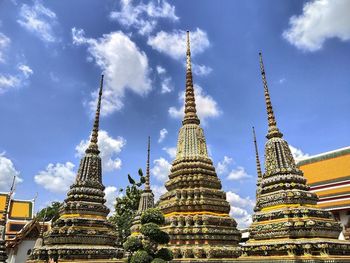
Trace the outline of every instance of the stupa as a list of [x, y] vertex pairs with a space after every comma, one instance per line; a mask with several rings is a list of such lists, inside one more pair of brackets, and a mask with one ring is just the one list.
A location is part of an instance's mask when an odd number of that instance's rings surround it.
[[6, 246], [6, 234], [5, 236], [6, 231], [6, 227], [8, 214], [9, 206], [11, 199], [12, 196], [14, 192], [14, 188], [16, 177], [17, 176], [14, 176], [10, 192], [9, 193], [6, 197], [5, 204], [3, 212], [2, 217], [0, 220], [0, 263], [5, 263], [8, 258], [8, 256]]
[[11, 200], [11, 198], [15, 190], [16, 176], [14, 176], [12, 182], [11, 188], [9, 193], [6, 197], [5, 203], [4, 210], [2, 214], [2, 218], [0, 218], [0, 263], [5, 263], [8, 258], [8, 256], [6, 246], [6, 237], [5, 232], [6, 234], [6, 228], [8, 213]]
[[241, 235], [237, 229], [235, 220], [229, 216], [230, 206], [226, 199], [226, 194], [222, 189], [221, 181], [217, 176], [213, 163], [208, 154], [204, 133], [197, 115], [191, 65], [191, 58], [189, 32], [187, 32], [187, 42], [186, 83], [184, 116], [178, 137], [176, 157], [172, 164], [169, 180], [165, 184], [167, 192], [160, 197], [159, 207], [166, 217], [166, 223], [163, 229], [170, 235], [170, 242], [167, 247], [173, 251], [175, 262], [190, 261], [204, 262], [216, 259], [216, 262], [222, 262], [239, 256], [240, 250], [238, 245]]
[[147, 161], [146, 167], [145, 186], [140, 198], [138, 210], [134, 219], [133, 224], [131, 228], [131, 233], [133, 234], [137, 234], [140, 232], [141, 224], [140, 220], [143, 212], [150, 208], [152, 208], [155, 206], [154, 201], [154, 195], [151, 189], [150, 184], [150, 137], [148, 137]]
[[[256, 159], [257, 178], [257, 182], [256, 187], [257, 185], [256, 195], [256, 199], [258, 199], [261, 191], [261, 187], [262, 173], [260, 161], [259, 155], [257, 142], [256, 137], [255, 129], [253, 126], [253, 136], [254, 144]], [[258, 211], [258, 207], [256, 205], [254, 208], [254, 211]]]
[[7, 254], [5, 240], [4, 235], [5, 237], [4, 232], [4, 227], [5, 226], [1, 225], [0, 228], [1, 233], [0, 234], [1, 235], [0, 238], [0, 263], [5, 263], [8, 257]]
[[27, 262], [46, 262], [50, 260], [67, 263], [87, 262], [100, 263], [121, 262], [117, 260], [120, 252], [116, 247], [117, 234], [113, 225], [106, 220], [109, 210], [105, 205], [104, 192], [105, 187], [102, 182], [102, 170], [101, 159], [99, 155], [98, 141], [99, 121], [101, 102], [103, 83], [103, 76], [102, 74], [96, 113], [90, 142], [88, 147], [85, 152], [85, 156], [81, 159], [80, 166], [75, 181], [71, 186], [66, 198], [60, 209], [60, 216], [58, 220], [54, 222], [51, 230], [45, 233], [43, 239], [43, 245], [34, 248]]
[[240, 260], [247, 262], [334, 262], [350, 262], [350, 242], [337, 239], [342, 229], [341, 225], [334, 219], [331, 212], [316, 207], [318, 196], [310, 191], [302, 172], [296, 165], [287, 142], [283, 139], [283, 135], [278, 128], [275, 118], [269, 93], [263, 61], [260, 52], [260, 64], [266, 103], [268, 119], [268, 128], [267, 141], [265, 145], [265, 171], [261, 180], [253, 222], [249, 229], [250, 235], [249, 239], [243, 248], [244, 252]]

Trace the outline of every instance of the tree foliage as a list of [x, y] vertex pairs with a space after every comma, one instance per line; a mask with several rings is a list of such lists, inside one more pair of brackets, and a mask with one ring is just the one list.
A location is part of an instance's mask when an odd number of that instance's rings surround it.
[[[158, 244], [167, 244], [169, 241], [169, 235], [165, 232], [161, 230], [160, 225], [164, 224], [165, 221], [164, 216], [159, 209], [155, 208], [150, 208], [145, 211], [141, 216], [141, 235], [137, 236], [130, 236], [124, 244], [124, 248], [128, 248], [128, 252], [131, 252], [127, 262], [134, 263], [147, 263], [151, 262], [158, 263], [163, 263], [167, 261], [171, 261], [173, 258], [173, 254], [169, 249], [165, 248], [158, 249]], [[140, 242], [143, 245], [140, 248]], [[139, 241], [135, 240], [139, 238]]]
[[165, 218], [163, 214], [159, 209], [155, 208], [149, 208], [151, 209], [147, 209], [141, 216], [141, 224], [154, 223], [158, 225], [163, 225], [165, 222]]
[[139, 250], [134, 253], [132, 258], [130, 259], [130, 263], [149, 263], [151, 262], [153, 258], [145, 251], [143, 250]]
[[48, 206], [47, 207], [42, 209], [37, 213], [36, 217], [41, 221], [48, 221], [52, 220], [52, 222], [56, 221], [59, 217], [59, 210], [62, 203], [56, 201], [54, 202], [53, 202]]
[[126, 251], [131, 252], [136, 251], [142, 248], [143, 248], [143, 246], [142, 242], [139, 238], [134, 236], [130, 236], [126, 241], [125, 243], [124, 241], [123, 247]]
[[151, 263], [165, 263], [168, 262], [160, 258], [156, 258], [154, 259], [153, 259]]
[[115, 211], [113, 215], [108, 220], [113, 223], [116, 227], [118, 234], [118, 238], [119, 244], [123, 244], [126, 240], [127, 237], [131, 234], [130, 229], [132, 225], [133, 220], [138, 209], [140, 199], [142, 192], [141, 186], [145, 183], [145, 178], [143, 175], [142, 169], [139, 169], [138, 172], [139, 177], [139, 181], [134, 180], [129, 174], [128, 178], [130, 185], [128, 185], [125, 190], [120, 188], [120, 192], [122, 195], [117, 197], [115, 205]]

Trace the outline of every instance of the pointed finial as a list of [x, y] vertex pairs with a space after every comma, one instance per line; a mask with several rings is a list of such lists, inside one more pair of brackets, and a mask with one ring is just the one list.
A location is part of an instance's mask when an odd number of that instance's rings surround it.
[[260, 62], [260, 66], [263, 84], [264, 86], [265, 99], [267, 111], [268, 119], [268, 133], [266, 137], [269, 139], [275, 137], [281, 137], [284, 135], [278, 130], [277, 125], [275, 118], [271, 101], [270, 97], [267, 83], [265, 70], [263, 62], [262, 54], [263, 53], [259, 52]]
[[6, 233], [5, 235], [6, 230], [5, 230], [6, 226], [8, 217], [10, 202], [11, 202], [11, 198], [15, 190], [15, 184], [16, 176], [14, 176], [13, 179], [10, 190], [9, 194], [6, 197], [5, 204], [2, 216], [3, 220], [2, 224], [5, 226], [4, 230], [3, 228], [3, 233], [0, 233], [0, 238], [2, 237], [4, 240]]
[[15, 187], [16, 175], [14, 175], [10, 190], [10, 195], [12, 195], [14, 193], [15, 189]]
[[147, 158], [146, 170], [145, 185], [145, 191], [149, 191], [151, 190], [150, 185], [150, 136], [148, 136], [148, 141]]
[[258, 185], [260, 185], [260, 181], [262, 178], [262, 172], [261, 167], [260, 160], [259, 156], [257, 143], [255, 129], [253, 125], [252, 130], [253, 128], [253, 134], [255, 150], [256, 158], [256, 164], [258, 179]]
[[191, 59], [190, 42], [190, 38], [189, 31], [187, 31], [187, 41], [186, 62], [186, 82], [185, 103], [185, 115], [183, 121], [183, 125], [188, 124], [200, 124], [200, 121], [197, 115], [196, 109], [195, 98], [193, 83], [193, 79], [191, 65]]
[[103, 81], [104, 75], [101, 75], [100, 87], [98, 97], [97, 108], [96, 110], [94, 123], [91, 136], [90, 143], [86, 151], [86, 153], [92, 153], [99, 154], [98, 146], [97, 142], [98, 142], [99, 120], [100, 115], [101, 103], [102, 93], [103, 85]]
[[46, 207], [43, 218], [40, 226], [40, 222], [39, 221], [40, 230], [39, 237], [40, 237], [42, 238], [44, 233], [45, 219], [46, 219], [48, 207]]

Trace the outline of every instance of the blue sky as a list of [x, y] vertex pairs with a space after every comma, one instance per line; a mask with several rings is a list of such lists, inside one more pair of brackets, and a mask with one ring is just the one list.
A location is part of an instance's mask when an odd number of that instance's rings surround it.
[[63, 200], [68, 187], [73, 181], [92, 126], [92, 117], [100, 75], [104, 72], [106, 81], [102, 110], [100, 141], [104, 167], [104, 183], [107, 188], [108, 205], [111, 205], [118, 188], [126, 186], [128, 173], [135, 175], [140, 167], [145, 168], [147, 136], [152, 136], [152, 183], [157, 196], [164, 191], [163, 185], [172, 160], [182, 116], [183, 93], [185, 82], [185, 30], [191, 31], [194, 78], [197, 96], [197, 105], [210, 152], [232, 207], [231, 213], [243, 228], [249, 223], [254, 202], [256, 175], [251, 126], [255, 125], [262, 162], [267, 125], [263, 93], [258, 60], [258, 51], [263, 52], [270, 91], [278, 125], [298, 158], [340, 148], [349, 145], [350, 57], [350, 19], [347, 13], [350, 4], [347, 0], [283, 1], [222, 1], [218, 4], [211, 1], [100, 1], [96, 0], [58, 1], [13, 1], [0, 1], [0, 121], [2, 125], [0, 132], [0, 191], [7, 191], [14, 174], [18, 176], [16, 198], [33, 199], [37, 192], [36, 208], [40, 209], [53, 200]]

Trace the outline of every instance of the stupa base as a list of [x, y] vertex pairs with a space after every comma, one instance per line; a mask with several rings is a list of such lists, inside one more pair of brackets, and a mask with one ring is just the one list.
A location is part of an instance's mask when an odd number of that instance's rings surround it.
[[8, 258], [7, 256], [5, 242], [4, 240], [0, 240], [0, 263], [5, 262], [6, 262], [7, 258]]
[[[126, 262], [121, 259], [113, 259], [109, 260], [105, 259], [99, 260], [93, 260], [85, 259], [83, 260], [60, 260], [57, 262], [62, 263], [122, 263]], [[28, 263], [47, 263], [47, 260], [29, 260], [25, 262]]]
[[166, 247], [173, 252], [174, 258], [173, 262], [228, 262], [226, 261], [232, 259], [240, 257], [241, 252], [240, 247], [234, 245], [230, 246], [218, 245], [172, 245]]
[[26, 263], [45, 263], [51, 258], [61, 263], [81, 263], [85, 262], [92, 263], [113, 263], [122, 262], [123, 253], [120, 249], [108, 246], [104, 247], [93, 246], [89, 247], [85, 246], [76, 246], [73, 245], [69, 246], [65, 246], [43, 247], [34, 249]]
[[243, 256], [236, 260], [236, 262], [253, 263], [272, 263], [270, 262], [277, 263], [349, 263], [350, 261], [350, 256], [329, 257], [315, 256], [317, 257], [309, 256], [298, 256], [290, 257], [268, 256], [246, 257]]
[[242, 251], [242, 255], [239, 259], [245, 262], [281, 262], [292, 263], [296, 262], [315, 263], [323, 263], [350, 262], [350, 242], [346, 241], [317, 238], [303, 238], [299, 239], [294, 239], [257, 241], [253, 240], [243, 245]]

